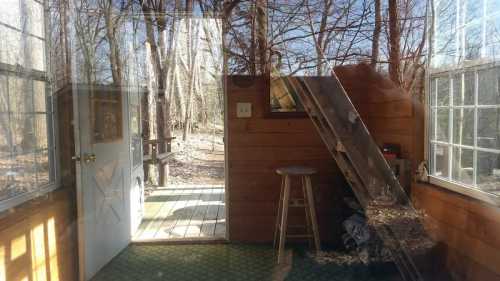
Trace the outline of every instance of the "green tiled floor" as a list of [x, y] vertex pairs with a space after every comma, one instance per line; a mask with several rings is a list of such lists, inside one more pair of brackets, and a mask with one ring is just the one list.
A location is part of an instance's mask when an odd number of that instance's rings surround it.
[[174, 280], [178, 281], [185, 280], [209, 280], [220, 281], [253, 280], [257, 281], [274, 280], [306, 280], [317, 281], [326, 280], [353, 281], [398, 280], [397, 273], [394, 268], [390, 266], [383, 268], [371, 268], [360, 265], [342, 266], [335, 264], [320, 265], [299, 248], [295, 248], [289, 252], [293, 254], [291, 266], [276, 266], [275, 252], [270, 246], [234, 244], [211, 244], [204, 245], [131, 245], [97, 274], [93, 281], [125, 281]]

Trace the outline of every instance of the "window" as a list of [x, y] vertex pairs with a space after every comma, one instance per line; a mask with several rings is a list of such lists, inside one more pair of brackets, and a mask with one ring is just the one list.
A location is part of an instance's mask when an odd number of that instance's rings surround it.
[[432, 76], [430, 80], [430, 145], [431, 173], [433, 177], [477, 189], [495, 195], [500, 195], [500, 67], [485, 67]]
[[53, 123], [52, 99], [46, 73], [45, 50], [44, 7], [42, 3], [34, 0], [8, 0], [0, 11], [0, 80], [0, 211], [4, 210], [34, 197], [54, 188], [55, 182]]

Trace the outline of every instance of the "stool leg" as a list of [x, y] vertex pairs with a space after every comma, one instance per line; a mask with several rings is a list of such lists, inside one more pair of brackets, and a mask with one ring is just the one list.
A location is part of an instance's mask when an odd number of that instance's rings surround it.
[[290, 177], [286, 174], [285, 179], [284, 190], [282, 207], [283, 207], [281, 216], [280, 233], [278, 253], [278, 263], [282, 263], [284, 258], [285, 242], [286, 238], [287, 226], [287, 220], [289, 203], [290, 193]]
[[[312, 234], [311, 227], [311, 216], [308, 205], [306, 187], [306, 183], [305, 178], [303, 175], [301, 178], [302, 187], [304, 202], [304, 207], [306, 226], [306, 233], [307, 235], [311, 235]], [[312, 236], [311, 238], [308, 238], [309, 247], [312, 248], [313, 242]]]
[[285, 183], [285, 177], [282, 177], [280, 189], [279, 202], [279, 206], [278, 204], [276, 219], [275, 226], [274, 239], [273, 244], [273, 248], [277, 248], [278, 246], [278, 239], [280, 230], [280, 224], [282, 209], [283, 195]]
[[309, 176], [305, 177], [306, 184], [306, 188], [308, 204], [310, 212], [313, 234], [316, 250], [316, 251], [320, 251], [320, 241], [318, 229], [317, 220], [315, 209], [314, 199], [313, 195], [312, 188], [311, 180]]

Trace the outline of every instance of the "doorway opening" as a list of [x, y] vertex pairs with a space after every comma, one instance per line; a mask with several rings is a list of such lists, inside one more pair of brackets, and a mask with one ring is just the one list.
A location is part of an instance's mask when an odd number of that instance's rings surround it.
[[[141, 97], [141, 120], [144, 179], [144, 199], [140, 222], [133, 236], [133, 241], [138, 242], [165, 240], [217, 240], [226, 238], [225, 179], [225, 147], [224, 143], [225, 125], [225, 104], [223, 88], [222, 20], [217, 18], [199, 17], [173, 14], [165, 16], [171, 22], [163, 33], [166, 51], [163, 58], [169, 63], [162, 65], [164, 84], [158, 83], [154, 52], [156, 48], [151, 40], [146, 40], [146, 58], [148, 87]], [[159, 90], [156, 85], [166, 86]]]

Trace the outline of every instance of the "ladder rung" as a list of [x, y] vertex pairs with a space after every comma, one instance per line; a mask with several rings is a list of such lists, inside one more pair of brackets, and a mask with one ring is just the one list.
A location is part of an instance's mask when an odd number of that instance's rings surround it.
[[312, 238], [313, 236], [309, 234], [296, 234], [292, 235], [286, 235], [287, 238]]

